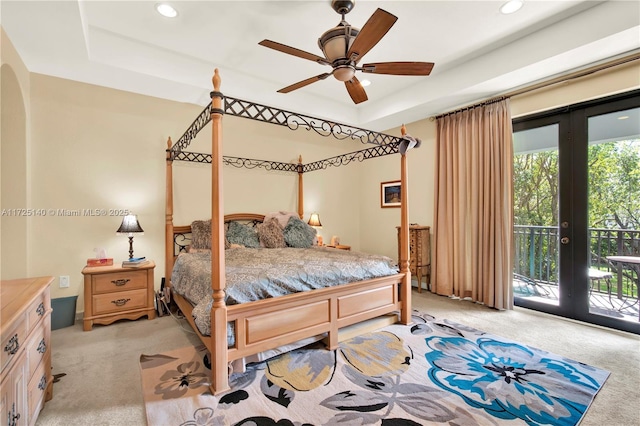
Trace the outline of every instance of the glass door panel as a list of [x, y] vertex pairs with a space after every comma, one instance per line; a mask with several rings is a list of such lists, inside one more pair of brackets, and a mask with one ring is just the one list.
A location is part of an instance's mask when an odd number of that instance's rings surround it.
[[632, 108], [588, 117], [588, 180], [589, 184], [588, 205], [588, 226], [589, 244], [588, 248], [589, 268], [589, 313], [635, 322], [639, 320], [638, 293], [639, 267], [634, 267], [634, 264], [609, 260], [610, 256], [625, 256], [636, 257], [640, 256], [640, 124], [640, 108]]
[[558, 171], [559, 123], [553, 123], [514, 132], [513, 138], [514, 150], [514, 245], [515, 249], [514, 270], [514, 297], [522, 303], [539, 303], [558, 306], [560, 298], [559, 273], [559, 237], [558, 232], [559, 200]]

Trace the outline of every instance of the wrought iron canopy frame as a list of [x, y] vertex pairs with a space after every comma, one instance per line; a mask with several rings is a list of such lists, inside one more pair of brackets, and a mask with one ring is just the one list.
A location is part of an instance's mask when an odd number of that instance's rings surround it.
[[[357, 140], [364, 144], [373, 144], [377, 146], [302, 165], [294, 163], [287, 163], [228, 156], [223, 156], [223, 164], [239, 168], [253, 169], [258, 168], [296, 173], [315, 171], [348, 164], [355, 161], [361, 162], [367, 159], [398, 153], [398, 147], [403, 138], [326, 120], [230, 97], [224, 97], [224, 113], [230, 115], [287, 127], [293, 130], [302, 129], [315, 132], [322, 137], [332, 137], [338, 140]], [[211, 103], [209, 103], [175, 144], [168, 150], [171, 160], [206, 163], [211, 163], [211, 154], [184, 151], [197, 135], [211, 120]]]

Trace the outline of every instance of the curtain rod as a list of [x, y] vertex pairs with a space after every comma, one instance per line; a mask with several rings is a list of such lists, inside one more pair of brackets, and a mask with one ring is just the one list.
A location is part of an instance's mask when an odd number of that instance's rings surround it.
[[431, 117], [430, 121], [449, 115], [482, 106], [536, 90], [567, 81], [579, 78], [601, 71], [629, 63], [640, 59], [640, 52], [635, 53], [581, 70], [557, 77], [502, 94], [497, 97], [448, 112]]

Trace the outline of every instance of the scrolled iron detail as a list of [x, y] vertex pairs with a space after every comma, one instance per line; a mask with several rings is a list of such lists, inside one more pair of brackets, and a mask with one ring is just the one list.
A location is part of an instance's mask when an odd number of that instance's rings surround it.
[[43, 316], [45, 312], [45, 309], [44, 304], [45, 303], [41, 302], [36, 309], [36, 314], [37, 312], [38, 316]]

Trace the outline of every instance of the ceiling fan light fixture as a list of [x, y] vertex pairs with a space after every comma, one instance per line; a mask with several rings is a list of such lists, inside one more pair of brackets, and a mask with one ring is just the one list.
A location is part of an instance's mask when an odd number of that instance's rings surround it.
[[351, 66], [347, 65], [341, 65], [343, 66], [338, 66], [334, 69], [333, 76], [338, 80], [344, 82], [351, 80], [355, 75], [355, 68]]

